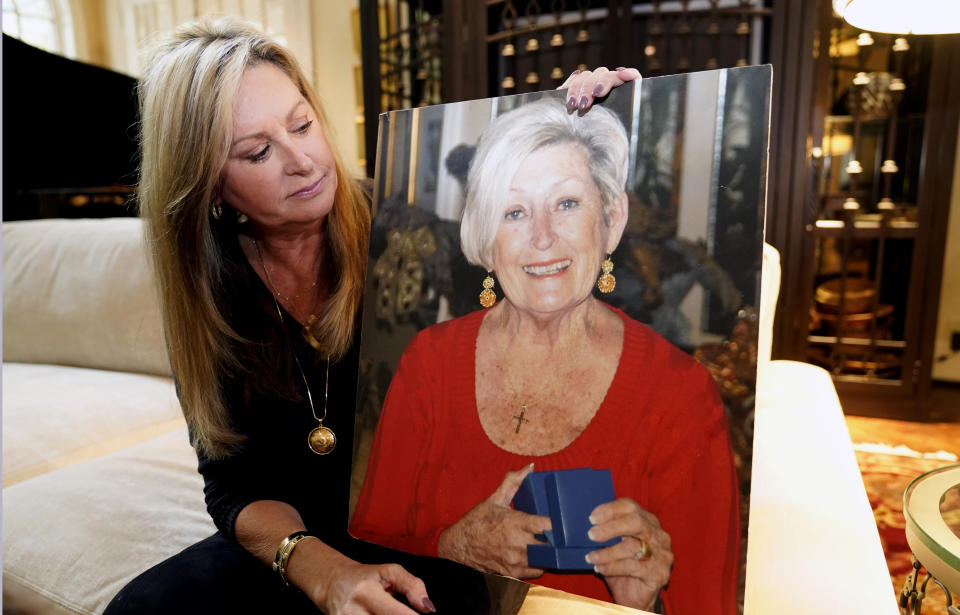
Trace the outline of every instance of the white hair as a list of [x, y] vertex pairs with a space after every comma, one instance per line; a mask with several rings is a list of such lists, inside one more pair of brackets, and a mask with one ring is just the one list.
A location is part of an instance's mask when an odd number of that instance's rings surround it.
[[467, 179], [465, 206], [460, 226], [461, 244], [464, 255], [470, 263], [492, 270], [492, 249], [513, 175], [527, 157], [541, 148], [564, 143], [578, 144], [584, 148], [589, 171], [601, 195], [603, 222], [608, 223], [608, 213], [625, 187], [628, 170], [628, 139], [622, 123], [613, 112], [595, 105], [583, 116], [567, 111], [562, 99], [549, 97], [522, 106], [495, 119], [482, 133]]

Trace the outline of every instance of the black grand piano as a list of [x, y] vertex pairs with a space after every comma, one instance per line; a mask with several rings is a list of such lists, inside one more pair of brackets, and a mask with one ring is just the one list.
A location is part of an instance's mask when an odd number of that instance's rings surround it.
[[3, 78], [3, 221], [47, 217], [100, 217], [137, 215], [132, 200], [137, 168], [137, 129], [136, 80], [126, 75], [45, 52], [4, 34], [2, 38]]

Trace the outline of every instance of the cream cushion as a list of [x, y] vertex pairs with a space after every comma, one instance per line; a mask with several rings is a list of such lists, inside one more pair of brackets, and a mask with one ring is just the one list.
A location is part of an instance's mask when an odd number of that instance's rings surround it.
[[793, 361], [771, 360], [759, 375], [756, 404], [744, 615], [805, 615], [817, 613], [868, 613], [874, 615], [897, 615], [897, 603], [872, 510], [866, 495], [837, 394], [829, 373], [820, 367]]
[[185, 427], [109, 455], [39, 476], [3, 490], [3, 612], [70, 613], [101, 613], [110, 599], [137, 574], [216, 531], [205, 509], [202, 479], [196, 470], [196, 457], [189, 444]]
[[3, 486], [7, 487], [21, 481], [58, 468], [108, 453], [182, 426], [184, 422], [172, 380], [166, 377], [55, 365], [4, 363], [2, 395], [3, 413]]
[[143, 241], [141, 220], [134, 217], [90, 220], [39, 220], [3, 223], [3, 361], [58, 364], [170, 376], [154, 280]]

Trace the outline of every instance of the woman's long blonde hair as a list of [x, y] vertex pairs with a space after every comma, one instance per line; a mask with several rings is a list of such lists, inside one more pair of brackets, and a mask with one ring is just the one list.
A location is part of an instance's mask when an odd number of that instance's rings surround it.
[[[181, 405], [198, 452], [214, 458], [232, 453], [243, 439], [232, 427], [221, 388], [225, 371], [239, 367], [231, 344], [241, 339], [226, 320], [217, 302], [225, 264], [212, 228], [210, 208], [232, 140], [234, 100], [245, 69], [263, 62], [271, 62], [287, 74], [317, 114], [324, 135], [332, 134], [319, 101], [290, 52], [248, 23], [230, 17], [198, 21], [182, 26], [152, 51], [138, 89], [141, 120], [141, 162], [138, 200], [158, 279], [171, 366], [178, 383]], [[327, 259], [334, 265], [329, 297], [313, 330], [324, 354], [339, 359], [352, 343], [356, 314], [362, 298], [370, 217], [366, 197], [360, 185], [349, 175], [334, 144], [329, 143], [335, 159], [338, 184], [334, 205], [325, 223]]]

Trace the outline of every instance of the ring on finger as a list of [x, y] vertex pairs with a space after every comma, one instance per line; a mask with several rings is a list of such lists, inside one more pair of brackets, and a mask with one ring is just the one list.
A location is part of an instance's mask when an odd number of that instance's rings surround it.
[[650, 557], [652, 553], [652, 549], [646, 541], [642, 539], [637, 539], [639, 543], [639, 546], [635, 554], [635, 556], [638, 560], [642, 561]]

